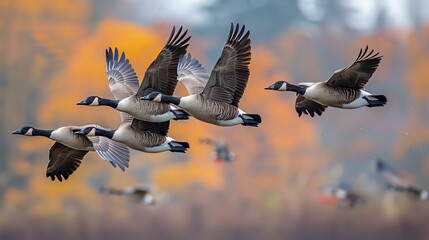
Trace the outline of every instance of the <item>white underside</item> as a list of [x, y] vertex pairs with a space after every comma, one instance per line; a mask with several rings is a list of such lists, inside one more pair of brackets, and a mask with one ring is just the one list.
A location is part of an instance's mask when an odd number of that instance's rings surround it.
[[[369, 103], [362, 97], [372, 95], [366, 91], [360, 90], [360, 96], [356, 99], [350, 103], [346, 104], [343, 104], [342, 108], [347, 109], [354, 109], [369, 105]], [[372, 100], [376, 100], [376, 99], [369, 97], [368, 98]]]
[[246, 113], [243, 110], [239, 109], [238, 108], [239, 114], [236, 118], [228, 120], [221, 121], [217, 121], [217, 125], [222, 126], [230, 126], [239, 125], [243, 123], [243, 121], [241, 117], [240, 116]]

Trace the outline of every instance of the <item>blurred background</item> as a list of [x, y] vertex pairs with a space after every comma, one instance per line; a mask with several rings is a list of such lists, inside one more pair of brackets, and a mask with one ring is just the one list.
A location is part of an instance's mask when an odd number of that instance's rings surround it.
[[[423, 188], [429, 188], [429, 126], [429, 0], [236, 0], [197, 0], [171, 1], [105, 0], [48, 1], [2, 0], [0, 4], [0, 109], [0, 239], [106, 239], [336, 239], [429, 239], [429, 203], [415, 201], [400, 194], [386, 191], [371, 169], [371, 161], [378, 156], [403, 173], [407, 180]], [[192, 147], [187, 154], [160, 153], [150, 154], [133, 151], [129, 168], [124, 172], [103, 161], [92, 151], [88, 154], [77, 171], [65, 182], [52, 182], [45, 175], [51, 140], [10, 135], [12, 131], [27, 125], [50, 130], [61, 126], [94, 123], [115, 129], [120, 119], [113, 109], [76, 106], [76, 102], [90, 95], [110, 97], [105, 70], [105, 48], [117, 47], [126, 53], [141, 80], [146, 69], [164, 45], [173, 25], [188, 28], [192, 36], [188, 50], [210, 71], [219, 57], [227, 37], [231, 21], [245, 24], [251, 33], [252, 47], [251, 76], [240, 107], [250, 113], [259, 113], [264, 120], [259, 128], [242, 127], [223, 128], [192, 120], [171, 123], [169, 135], [180, 141], [188, 141]], [[294, 109], [295, 96], [291, 93], [264, 91], [264, 87], [278, 80], [286, 80], [293, 83], [326, 80], [338, 69], [350, 65], [366, 44], [385, 56], [367, 87], [370, 92], [387, 95], [388, 103], [384, 108], [347, 110], [328, 108], [321, 117], [298, 116]], [[365, 205], [357, 209], [344, 209], [317, 199], [322, 186], [343, 181], [365, 196]], [[138, 183], [154, 186], [160, 200], [156, 206], [137, 205], [120, 197], [100, 194], [97, 189], [102, 186], [123, 187]], [[199, 142], [201, 138], [221, 139], [227, 142], [237, 158], [228, 163], [213, 161], [212, 148]], [[186, 95], [185, 88], [179, 84], [175, 95]]]

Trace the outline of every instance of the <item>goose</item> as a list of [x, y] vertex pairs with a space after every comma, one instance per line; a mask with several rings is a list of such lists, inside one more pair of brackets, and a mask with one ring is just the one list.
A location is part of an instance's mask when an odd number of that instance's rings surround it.
[[218, 141], [210, 139], [200, 139], [200, 142], [206, 144], [212, 145], [214, 147], [214, 151], [213, 153], [215, 161], [221, 162], [220, 161], [230, 162], [234, 160], [235, 158], [235, 154], [229, 150], [229, 148], [227, 144], [223, 141]]
[[103, 137], [93, 137], [77, 136], [73, 133], [89, 126], [98, 126], [93, 124], [92, 125], [78, 126], [67, 126], [52, 130], [45, 130], [27, 126], [12, 132], [12, 134], [17, 134], [27, 136], [42, 136], [54, 140], [55, 142], [50, 149], [49, 154], [49, 161], [46, 174], [53, 182], [56, 178], [61, 182], [68, 179], [71, 174], [79, 167], [85, 155], [90, 151], [96, 151], [101, 158], [110, 162], [114, 167], [118, 166], [124, 171], [129, 165], [129, 159], [130, 155], [128, 147], [125, 145]]
[[134, 202], [137, 203], [147, 205], [154, 205], [156, 201], [154, 197], [150, 192], [150, 188], [144, 185], [133, 185], [135, 186], [130, 186], [122, 188], [123, 189], [114, 188], [110, 188], [104, 187], [100, 188], [100, 192], [106, 194], [117, 195], [131, 197]]
[[229, 126], [240, 125], [257, 127], [261, 122], [261, 117], [257, 114], [247, 114], [238, 108], [238, 104], [243, 94], [247, 84], [249, 76], [249, 67], [251, 56], [250, 50], [251, 50], [249, 35], [249, 30], [244, 35], [245, 25], [240, 29], [238, 23], [236, 27], [231, 23], [230, 32], [222, 54], [211, 73], [209, 79], [202, 92], [182, 97], [169, 96], [161, 92], [152, 92], [140, 98], [144, 100], [173, 104], [199, 120], [212, 124], [220, 126]]
[[328, 199], [332, 199], [334, 203], [335, 202], [339, 203], [339, 207], [340, 206], [344, 208], [354, 208], [359, 207], [363, 205], [364, 201], [362, 197], [345, 186], [340, 185], [342, 184], [338, 184], [336, 185], [332, 185], [326, 186], [322, 188], [322, 194], [325, 202], [333, 202], [328, 200]]
[[297, 93], [295, 108], [300, 118], [303, 113], [312, 117], [316, 114], [321, 115], [328, 106], [337, 108], [350, 109], [354, 109], [366, 106], [371, 108], [384, 106], [388, 99], [383, 95], [374, 95], [363, 90], [365, 86], [377, 68], [381, 60], [382, 56], [372, 50], [369, 53], [367, 45], [364, 51], [361, 49], [358, 56], [355, 61], [351, 66], [335, 71], [329, 80], [315, 83], [307, 82], [300, 83], [296, 85], [283, 81], [279, 81], [265, 88], [266, 90], [287, 91], [292, 91]]
[[387, 184], [387, 189], [395, 191], [404, 193], [418, 200], [425, 201], [429, 200], [429, 191], [421, 189], [410, 184], [401, 174], [378, 158], [374, 160], [374, 166], [375, 170], [382, 178]]
[[[186, 53], [190, 36], [186, 38], [187, 30], [182, 33], [182, 26], [176, 34], [174, 26], [166, 44], [157, 57], [151, 64], [146, 71], [140, 87], [138, 87], [139, 83], [134, 69], [123, 54], [118, 62], [118, 51], [115, 47], [115, 54], [112, 49], [106, 50], [107, 72], [110, 90], [117, 94], [127, 93], [127, 97], [125, 97], [115, 100], [103, 98], [96, 96], [91, 96], [77, 103], [77, 105], [96, 106], [107, 106], [129, 115], [140, 120], [154, 122], [164, 122], [172, 119], [177, 120], [184, 120], [189, 118], [188, 114], [179, 109], [171, 108], [168, 104], [142, 101], [139, 98], [154, 91], [161, 92], [167, 95], [172, 95], [177, 85], [177, 70], [179, 57]], [[139, 88], [131, 94], [128, 94], [131, 89]], [[126, 81], [129, 85], [117, 85]], [[113, 67], [117, 71], [110, 71]], [[119, 65], [110, 65], [115, 62]], [[126, 71], [122, 69], [127, 66]]]
[[[156, 153], [165, 151], [178, 152], [184, 153], [189, 146], [188, 142], [180, 142], [176, 141], [172, 138], [167, 136], [170, 121], [160, 122], [150, 122], [137, 119], [126, 113], [120, 112], [122, 122], [116, 130], [105, 129], [97, 126], [88, 126], [77, 131], [73, 134], [85, 136], [102, 136], [124, 144], [133, 149], [140, 151], [151, 153]], [[132, 67], [123, 51], [119, 58], [119, 52], [116, 48], [114, 55], [109, 53], [107, 59], [107, 69], [109, 80], [110, 90], [116, 99], [127, 98], [134, 96], [138, 91], [138, 80], [136, 74], [131, 72]], [[95, 98], [93, 102], [105, 101], [104, 100]], [[161, 87], [155, 87], [156, 83], [152, 86], [158, 91]]]

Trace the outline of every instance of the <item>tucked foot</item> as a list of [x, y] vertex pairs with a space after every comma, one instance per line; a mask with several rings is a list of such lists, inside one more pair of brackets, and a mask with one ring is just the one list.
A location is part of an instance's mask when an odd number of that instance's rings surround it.
[[185, 153], [188, 148], [190, 147], [188, 142], [184, 142], [172, 141], [167, 144], [170, 146], [170, 151], [173, 152], [178, 152]]
[[387, 98], [383, 95], [368, 95], [370, 96], [366, 96], [362, 97], [363, 99], [367, 101], [369, 105], [366, 106], [371, 108], [376, 107], [380, 107], [385, 105], [387, 101]]
[[239, 116], [242, 120], [243, 121], [242, 125], [247, 126], [258, 127], [262, 120], [260, 116], [261, 115], [255, 114], [240, 114]]
[[174, 110], [170, 110], [170, 112], [172, 112], [175, 117], [175, 118], [172, 119], [174, 120], [185, 120], [189, 119], [189, 117], [190, 115], [184, 111], [180, 109], [176, 109]]

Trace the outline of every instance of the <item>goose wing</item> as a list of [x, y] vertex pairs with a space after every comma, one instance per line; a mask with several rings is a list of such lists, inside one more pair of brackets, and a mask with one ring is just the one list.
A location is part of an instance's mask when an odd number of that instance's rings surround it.
[[101, 158], [110, 162], [114, 167], [119, 166], [124, 172], [129, 166], [130, 152], [128, 147], [124, 144], [117, 142], [106, 137], [96, 136], [91, 136], [87, 138], [93, 143], [94, 149]]
[[179, 61], [177, 72], [178, 76], [178, 81], [184, 85], [188, 91], [189, 95], [202, 93], [206, 85], [209, 78], [209, 75], [202, 65], [199, 62], [196, 58], [192, 58], [191, 54], [188, 54], [188, 56], [184, 55], [180, 56]]
[[299, 116], [300, 117], [303, 113], [307, 115], [309, 114], [312, 117], [314, 117], [315, 113], [319, 115], [319, 116], [324, 112], [327, 107], [320, 104], [311, 100], [310, 100], [299, 94], [298, 93], [295, 104], [295, 109]]
[[51, 178], [53, 182], [57, 178], [61, 182], [63, 178], [67, 180], [70, 175], [79, 167], [83, 158], [89, 151], [76, 150], [66, 146], [56, 141], [51, 148], [49, 154], [49, 162], [47, 168], [46, 176]]
[[186, 50], [189, 44], [187, 43], [191, 37], [190, 36], [186, 38], [187, 30], [182, 33], [182, 26], [175, 35], [175, 27], [174, 27], [166, 44], [155, 60], [154, 60], [146, 71], [142, 83], [137, 93], [138, 98], [144, 96], [154, 91], [160, 92], [167, 95], [172, 95], [177, 85], [177, 68], [180, 56], [186, 53]]
[[381, 60], [382, 56], [379, 56], [379, 53], [374, 53], [374, 49], [368, 52], [368, 46], [366, 46], [365, 50], [361, 49], [357, 58], [354, 63], [350, 66], [346, 68], [335, 71], [333, 75], [326, 83], [331, 86], [336, 87], [343, 87], [357, 89], [363, 89], [379, 65]]
[[211, 73], [210, 77], [202, 94], [206, 99], [210, 99], [216, 101], [228, 103], [238, 107], [238, 104], [243, 94], [247, 84], [250, 72], [249, 71], [249, 66], [251, 58], [250, 50], [251, 50], [249, 35], [249, 30], [244, 35], [245, 25], [242, 26], [240, 31], [238, 23], [235, 28], [231, 22], [231, 26], [229, 36], [224, 48], [222, 54]]
[[[124, 51], [119, 58], [119, 53], [116, 47], [114, 53], [110, 47], [108, 50], [106, 48], [106, 68], [110, 91], [116, 100], [120, 100], [133, 95], [137, 93], [139, 86], [138, 78], [134, 69], [126, 57]], [[128, 114], [119, 111], [122, 122], [131, 121], [132, 117]]]
[[167, 136], [167, 135], [169, 128], [170, 121], [162, 122], [150, 122], [139, 120], [134, 118], [132, 122], [131, 127], [137, 130], [142, 131], [148, 131], [153, 132], [159, 134], [163, 136]]

